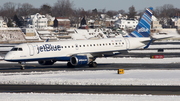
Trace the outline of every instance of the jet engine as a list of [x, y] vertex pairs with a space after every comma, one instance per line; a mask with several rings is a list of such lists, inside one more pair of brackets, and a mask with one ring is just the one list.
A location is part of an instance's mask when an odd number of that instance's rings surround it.
[[41, 60], [43, 61], [39, 61], [37, 62], [41, 65], [52, 65], [57, 61], [49, 60]]
[[70, 58], [70, 62], [72, 66], [77, 66], [84, 65], [88, 64], [89, 60], [87, 56], [73, 56]]

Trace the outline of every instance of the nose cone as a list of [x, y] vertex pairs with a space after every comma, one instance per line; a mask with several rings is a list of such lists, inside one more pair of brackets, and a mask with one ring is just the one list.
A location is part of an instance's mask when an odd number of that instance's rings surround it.
[[12, 59], [12, 54], [8, 52], [5, 56], [4, 59], [6, 61], [11, 61]]

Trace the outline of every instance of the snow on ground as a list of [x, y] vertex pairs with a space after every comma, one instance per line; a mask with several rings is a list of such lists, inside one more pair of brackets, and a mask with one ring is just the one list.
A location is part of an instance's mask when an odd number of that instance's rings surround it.
[[109, 57], [105, 58], [97, 58], [96, 61], [98, 63], [135, 63], [148, 64], [146, 63], [153, 64], [163, 64], [161, 63], [166, 64], [173, 63], [171, 64], [176, 63], [180, 63], [180, 58], [171, 58], [157, 59], [143, 58], [130, 58], [132, 57], [128, 58], [118, 58]]
[[158, 48], [156, 49], [161, 48], [180, 48], [180, 45], [177, 45], [167, 44], [165, 45], [151, 45], [147, 48], [149, 49], [154, 48]]
[[119, 100], [124, 101], [180, 101], [180, 96], [174, 96], [156, 95], [129, 95], [111, 94], [73, 94], [59, 93], [55, 94], [51, 93], [52, 94], [46, 93], [0, 93], [1, 98], [0, 101], [121, 101]]
[[[157, 50], [131, 50], [127, 52], [132, 53], [158, 53], [156, 54], [161, 53], [163, 52], [157, 52]], [[165, 48], [163, 53], [180, 53], [180, 49], [171, 50], [167, 50]]]
[[0, 73], [0, 84], [35, 84], [39, 85], [43, 84], [52, 85], [180, 85], [180, 70], [125, 70], [125, 74], [117, 74], [117, 70], [100, 70], [98, 71], [59, 71], [39, 72], [34, 72], [14, 73]]

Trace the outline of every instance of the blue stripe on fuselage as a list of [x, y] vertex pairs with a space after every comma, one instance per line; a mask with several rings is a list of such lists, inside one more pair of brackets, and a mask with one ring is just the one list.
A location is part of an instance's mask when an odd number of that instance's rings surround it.
[[25, 61], [23, 62], [27, 61], [25, 62], [33, 61], [37, 61], [46, 60], [50, 60], [63, 61], [70, 61], [70, 57], [50, 57], [46, 58], [38, 58], [24, 59], [19, 59], [7, 60], [4, 61], [14, 62], [16, 62]]

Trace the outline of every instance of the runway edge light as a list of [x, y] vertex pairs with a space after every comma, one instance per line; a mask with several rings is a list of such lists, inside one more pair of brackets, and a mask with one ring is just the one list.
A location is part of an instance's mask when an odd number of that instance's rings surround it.
[[118, 69], [118, 74], [124, 74], [124, 69]]

